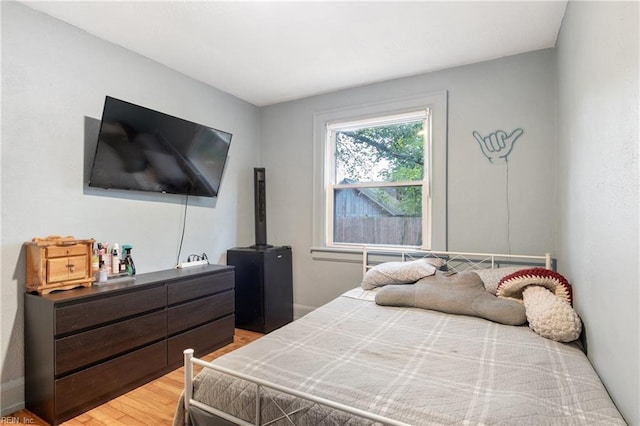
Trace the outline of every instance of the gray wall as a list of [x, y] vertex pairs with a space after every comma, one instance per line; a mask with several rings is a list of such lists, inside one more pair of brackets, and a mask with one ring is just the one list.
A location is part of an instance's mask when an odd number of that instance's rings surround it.
[[172, 268], [176, 263], [185, 208], [183, 196], [87, 190], [84, 184], [86, 149], [92, 158], [96, 120], [100, 120], [105, 94], [234, 133], [229, 160], [218, 199], [190, 198], [181, 261], [189, 254], [206, 252], [212, 261], [225, 263], [225, 250], [253, 234], [252, 167], [259, 165], [259, 109], [254, 106], [68, 25], [14, 2], [2, 2], [2, 120], [1, 195], [2, 217], [1, 241], [0, 332], [1, 409], [4, 415], [23, 402], [23, 339], [22, 298], [26, 259], [21, 245], [33, 237], [56, 234], [131, 244], [138, 272], [145, 272]]
[[[570, 3], [557, 50], [545, 50], [289, 102], [260, 109], [14, 2], [2, 2], [2, 95], [0, 273], [0, 409], [5, 415], [23, 402], [22, 290], [25, 265], [22, 243], [36, 236], [59, 234], [132, 244], [139, 272], [171, 268], [176, 261], [185, 203], [182, 197], [88, 191], [83, 183], [96, 119], [100, 118], [103, 99], [107, 94], [232, 132], [234, 138], [219, 200], [190, 199], [183, 254], [206, 251], [213, 261], [224, 263], [224, 250], [253, 243], [252, 166], [267, 167], [269, 244], [294, 246], [294, 295], [298, 316], [358, 284], [362, 273], [359, 264], [314, 260], [309, 248], [313, 245], [313, 114], [442, 90], [448, 90], [448, 249], [453, 250], [528, 253], [550, 252], [559, 258], [560, 271], [575, 285], [576, 306], [585, 321], [589, 356], [623, 414], [631, 424], [640, 424], [638, 384], [638, 50], [637, 3]], [[525, 129], [509, 158], [509, 168], [489, 164], [471, 135], [475, 129], [482, 134], [518, 127]]]
[[560, 272], [570, 278], [575, 290], [575, 305], [584, 322], [588, 349], [588, 356], [621, 412], [630, 424], [640, 425], [639, 312], [639, 186], [638, 149], [639, 137], [638, 30], [639, 4], [635, 2], [569, 2], [557, 46], [558, 65], [559, 241]]
[[[294, 255], [294, 300], [298, 316], [330, 300], [342, 292], [359, 284], [361, 277], [361, 265], [314, 260], [311, 253], [313, 222], [313, 134], [312, 121], [314, 113], [407, 97], [421, 93], [448, 91], [448, 224], [448, 249], [452, 250], [506, 253], [542, 254], [555, 251], [556, 211], [557, 195], [556, 191], [555, 50], [544, 50], [482, 63], [342, 91], [261, 108], [262, 164], [267, 169], [268, 222], [270, 243], [293, 245]], [[509, 158], [509, 166], [493, 165], [484, 157], [472, 135], [474, 129], [483, 136], [496, 130], [511, 131], [520, 126], [525, 134], [517, 141]], [[510, 225], [507, 220], [507, 183], [509, 188]]]

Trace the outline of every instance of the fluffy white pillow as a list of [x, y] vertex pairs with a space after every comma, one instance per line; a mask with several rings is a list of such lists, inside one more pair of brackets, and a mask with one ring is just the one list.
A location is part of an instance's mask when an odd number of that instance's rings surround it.
[[579, 338], [582, 328], [581, 320], [575, 311], [568, 302], [553, 294], [551, 291], [544, 287], [536, 285], [530, 285], [523, 290], [523, 298], [527, 319], [529, 323], [529, 327], [541, 336], [555, 341], [564, 342], [570, 342]]
[[391, 284], [405, 284], [414, 283], [422, 278], [435, 274], [437, 267], [432, 264], [433, 259], [424, 258], [412, 261], [402, 262], [386, 262], [375, 266], [367, 271], [360, 286], [366, 290], [370, 290], [379, 287]]
[[501, 279], [513, 273], [523, 269], [527, 269], [529, 267], [519, 266], [511, 266], [513, 267], [508, 267], [488, 269], [481, 269], [472, 271], [480, 276], [486, 290], [494, 295], [496, 295], [498, 285]]

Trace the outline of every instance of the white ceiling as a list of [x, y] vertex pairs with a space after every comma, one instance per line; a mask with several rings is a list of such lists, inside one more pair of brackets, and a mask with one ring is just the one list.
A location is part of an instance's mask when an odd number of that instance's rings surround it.
[[448, 1], [378, 2], [312, 1], [285, 2], [279, 1], [158, 1], [69, 1], [23, 2], [28, 6], [80, 28], [98, 37], [128, 49], [258, 106], [262, 106], [337, 90], [501, 57], [554, 46], [566, 6], [564, 1]]

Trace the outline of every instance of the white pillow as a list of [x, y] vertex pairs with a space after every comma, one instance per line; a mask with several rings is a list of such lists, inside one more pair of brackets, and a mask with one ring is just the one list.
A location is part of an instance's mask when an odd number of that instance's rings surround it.
[[375, 266], [367, 271], [360, 286], [366, 290], [370, 290], [379, 287], [391, 284], [407, 284], [414, 283], [420, 279], [434, 274], [437, 268], [432, 263], [432, 259], [425, 258], [412, 261], [402, 262], [386, 262]]
[[488, 269], [481, 269], [472, 271], [480, 276], [486, 290], [494, 295], [496, 295], [498, 285], [501, 279], [507, 276], [520, 270], [529, 268], [525, 266], [511, 266], [513, 267], [508, 267]]
[[578, 339], [582, 329], [582, 324], [580, 319], [576, 312], [567, 301], [555, 295], [547, 288], [537, 285], [530, 285], [523, 290], [523, 297], [527, 320], [531, 329], [541, 336], [555, 341], [564, 342], [570, 342]]

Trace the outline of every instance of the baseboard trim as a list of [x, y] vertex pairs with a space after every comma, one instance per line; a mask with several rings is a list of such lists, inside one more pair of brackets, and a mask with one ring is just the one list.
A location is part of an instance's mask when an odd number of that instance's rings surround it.
[[294, 320], [296, 320], [302, 317], [316, 309], [317, 307], [298, 304], [294, 304], [293, 307]]
[[4, 383], [0, 383], [0, 415], [4, 417], [25, 408], [24, 393], [24, 378], [20, 378]]

